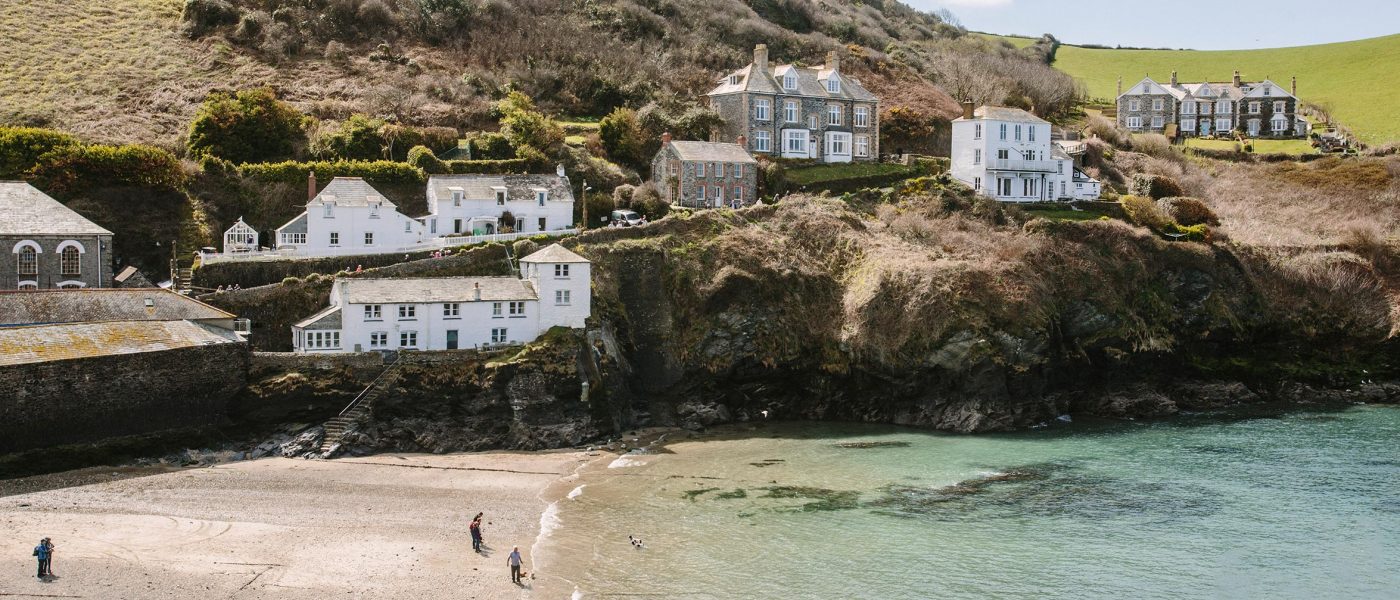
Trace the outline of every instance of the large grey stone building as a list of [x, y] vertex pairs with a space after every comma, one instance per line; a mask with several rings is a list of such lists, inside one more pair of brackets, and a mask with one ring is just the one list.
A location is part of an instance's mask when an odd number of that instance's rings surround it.
[[662, 145], [652, 162], [652, 180], [669, 204], [698, 208], [713, 207], [737, 207], [750, 205], [757, 200], [757, 162], [744, 148], [744, 137], [740, 135], [738, 143], [683, 141], [672, 141], [669, 133], [662, 136]]
[[724, 125], [716, 141], [735, 142], [742, 138], [748, 151], [754, 154], [788, 158], [817, 159], [826, 162], [875, 161], [879, 155], [879, 100], [856, 80], [841, 73], [839, 56], [835, 50], [829, 53], [825, 64], [817, 67], [802, 67], [790, 64], [770, 66], [766, 44], [758, 44], [754, 51], [754, 61], [749, 65], [724, 76], [707, 95], [711, 107], [722, 116]]
[[1165, 133], [1170, 137], [1223, 135], [1228, 136], [1237, 131], [1252, 137], [1301, 137], [1308, 133], [1308, 122], [1298, 113], [1299, 103], [1296, 93], [1296, 77], [1292, 80], [1290, 89], [1285, 89], [1268, 79], [1258, 82], [1243, 82], [1239, 71], [1235, 71], [1231, 82], [1180, 83], [1174, 70], [1168, 83], [1162, 84], [1147, 77], [1117, 95], [1117, 118], [1119, 125], [1134, 131]]
[[107, 287], [112, 285], [111, 232], [93, 223], [27, 183], [9, 181], [0, 183], [0, 249], [11, 254], [8, 258], [0, 261], [0, 290], [28, 290], [66, 288]]

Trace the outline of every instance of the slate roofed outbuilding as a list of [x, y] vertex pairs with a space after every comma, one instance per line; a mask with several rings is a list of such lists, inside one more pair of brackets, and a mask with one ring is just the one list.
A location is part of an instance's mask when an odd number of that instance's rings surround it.
[[0, 328], [0, 366], [4, 366], [161, 351], [207, 345], [240, 342], [236, 337], [196, 323], [185, 321], [113, 321], [92, 323], [69, 323]]
[[670, 143], [681, 161], [690, 161], [740, 163], [753, 163], [757, 162], [749, 152], [739, 145], [734, 143], [691, 141], [672, 141]]
[[590, 263], [587, 259], [569, 250], [558, 243], [554, 243], [521, 259], [520, 262], [529, 263]]
[[0, 235], [111, 235], [111, 232], [95, 224], [29, 184], [21, 181], [0, 181]]
[[[532, 300], [539, 298], [529, 281], [507, 276], [503, 277], [388, 278], [343, 278], [336, 281], [345, 304], [378, 304]], [[475, 296], [479, 287], [480, 297]]]
[[386, 207], [397, 207], [381, 193], [360, 177], [336, 177], [312, 199], [308, 204], [320, 204], [326, 202], [332, 202], [338, 206], [369, 206], [371, 202], [377, 202]]
[[86, 288], [62, 290], [15, 291], [0, 292], [0, 327], [34, 324], [118, 321], [132, 321], [221, 320], [234, 319], [234, 315], [190, 297], [159, 288]]

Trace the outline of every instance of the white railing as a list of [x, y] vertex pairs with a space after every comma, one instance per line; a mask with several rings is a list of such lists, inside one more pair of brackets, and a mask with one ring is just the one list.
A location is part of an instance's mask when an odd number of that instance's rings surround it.
[[375, 247], [371, 248], [350, 246], [312, 250], [301, 246], [285, 247], [277, 249], [229, 253], [211, 253], [201, 252], [199, 256], [202, 264], [212, 264], [222, 262], [260, 261], [305, 258], [315, 258], [416, 252], [489, 242], [505, 242], [543, 235], [553, 237], [558, 237], [578, 234], [579, 230], [574, 228], [556, 230], [459, 236], [448, 236], [433, 238], [422, 243], [407, 246], [391, 247]]
[[994, 159], [990, 161], [990, 168], [997, 170], [1033, 171], [1052, 172], [1057, 171], [1056, 161], [1036, 160], [1008, 159]]

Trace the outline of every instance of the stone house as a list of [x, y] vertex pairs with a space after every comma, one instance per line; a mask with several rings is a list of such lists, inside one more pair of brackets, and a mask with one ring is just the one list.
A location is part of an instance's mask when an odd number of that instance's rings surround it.
[[1238, 130], [1252, 137], [1300, 137], [1308, 135], [1309, 126], [1305, 118], [1298, 114], [1299, 101], [1296, 95], [1296, 77], [1292, 78], [1290, 89], [1286, 90], [1268, 79], [1258, 82], [1243, 82], [1239, 71], [1235, 71], [1230, 82], [1180, 83], [1174, 70], [1168, 83], [1162, 84], [1147, 77], [1117, 96], [1117, 118], [1119, 125], [1136, 132], [1157, 132], [1173, 137], [1229, 135]]
[[983, 106], [974, 110], [971, 102], [964, 102], [962, 116], [952, 122], [951, 175], [981, 194], [1006, 202], [1028, 202], [1095, 199], [1099, 197], [1100, 184], [1077, 167], [1073, 158], [1059, 143], [1051, 141], [1051, 124], [1022, 109], [990, 106]]
[[0, 247], [10, 251], [11, 255], [7, 260], [0, 260], [0, 290], [67, 289], [93, 287], [108, 287], [112, 285], [112, 233], [84, 218], [61, 203], [25, 182], [0, 182]]
[[331, 289], [329, 306], [292, 326], [294, 352], [301, 353], [333, 353], [400, 350], [446, 350], [487, 347], [532, 341], [552, 327], [582, 328], [591, 312], [591, 262], [555, 243], [520, 260], [521, 277], [371, 278], [337, 278]]
[[[570, 229], [573, 225], [574, 198], [569, 180], [561, 165], [555, 174], [499, 175], [434, 175], [430, 177], [426, 191], [429, 214], [421, 219], [426, 224], [428, 237], [492, 234], [508, 228], [515, 232], [543, 232]], [[508, 214], [510, 223], [502, 221]]]
[[[336, 177], [306, 203], [306, 210], [276, 230], [276, 243], [278, 251], [291, 256], [337, 256], [384, 253], [412, 249], [422, 246], [427, 234], [423, 222], [398, 212], [396, 205], [359, 177]], [[225, 253], [231, 253], [239, 248], [225, 247]], [[314, 189], [315, 181], [313, 173], [309, 185]]]
[[724, 124], [715, 141], [734, 142], [743, 139], [747, 150], [754, 154], [819, 160], [825, 162], [876, 161], [879, 155], [879, 99], [856, 80], [841, 73], [838, 52], [829, 52], [824, 66], [806, 67], [789, 64], [770, 66], [766, 44], [755, 46], [753, 63], [722, 77], [707, 95], [711, 107], [723, 118]]
[[662, 146], [651, 162], [652, 180], [666, 201], [673, 205], [699, 208], [748, 206], [757, 200], [757, 162], [745, 149], [745, 138], [740, 136], [737, 143], [685, 141], [673, 141], [668, 132], [662, 136]]

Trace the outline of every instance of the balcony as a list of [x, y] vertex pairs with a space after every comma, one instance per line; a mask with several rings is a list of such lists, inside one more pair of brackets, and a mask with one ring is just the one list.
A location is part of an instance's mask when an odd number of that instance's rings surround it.
[[1057, 166], [1056, 161], [1044, 160], [1002, 159], [991, 159], [988, 165], [989, 170], [1004, 171], [1023, 171], [1046, 172], [1057, 172]]

